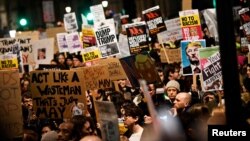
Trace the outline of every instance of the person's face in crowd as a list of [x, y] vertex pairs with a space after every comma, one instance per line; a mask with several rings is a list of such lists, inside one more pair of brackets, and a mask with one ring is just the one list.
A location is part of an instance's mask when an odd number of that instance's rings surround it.
[[80, 67], [81, 65], [81, 63], [79, 59], [77, 58], [73, 58], [73, 66], [76, 67]]
[[43, 135], [48, 132], [52, 130], [47, 126], [44, 126], [42, 129], [42, 135]]
[[64, 64], [65, 60], [65, 59], [64, 55], [60, 54], [58, 57], [58, 61], [60, 64]]
[[167, 93], [170, 100], [173, 101], [175, 100], [177, 93], [177, 89], [173, 87], [169, 87], [167, 90]]
[[175, 80], [178, 79], [180, 74], [179, 75], [179, 70], [177, 69], [176, 68], [174, 74], [173, 72], [173, 77]]
[[124, 121], [124, 125], [126, 128], [130, 128], [133, 127], [138, 119], [136, 117], [136, 119], [131, 116], [126, 115], [126, 114], [125, 112]]
[[24, 96], [23, 103], [23, 104], [26, 108], [31, 110], [32, 108], [33, 110], [33, 103], [32, 98], [25, 98]]
[[148, 90], [151, 97], [152, 96], [154, 95], [156, 91], [155, 92], [155, 88], [154, 84], [149, 84], [148, 86]]
[[89, 121], [86, 121], [86, 122], [83, 127], [82, 130], [83, 134], [87, 135], [86, 134], [88, 135], [89, 134], [93, 131], [92, 130], [90, 127], [90, 125]]
[[52, 60], [51, 63], [51, 65], [57, 65], [57, 62]]
[[178, 94], [175, 99], [174, 104], [174, 109], [175, 107], [178, 111], [178, 109], [183, 109], [189, 105], [187, 104], [189, 104], [184, 95], [180, 94]]
[[67, 59], [66, 63], [68, 66], [72, 66], [73, 64], [73, 63], [72, 59]]
[[126, 80], [119, 80], [119, 84], [123, 89], [126, 85]]
[[154, 44], [154, 49], [156, 50], [160, 50], [161, 48], [160, 44], [157, 42], [155, 43]]
[[247, 77], [250, 78], [250, 67], [247, 67]]
[[168, 79], [171, 80], [177, 80], [178, 79], [180, 74], [179, 75], [179, 70], [177, 69], [176, 68], [173, 74], [173, 72], [169, 72], [169, 76]]
[[199, 61], [198, 54], [198, 48], [200, 47], [196, 46], [191, 46], [193, 47], [188, 47], [186, 50], [186, 52], [190, 61]]
[[206, 103], [210, 102], [214, 100], [215, 100], [215, 96], [213, 94], [209, 94], [203, 98], [203, 102]]
[[164, 81], [164, 75], [162, 71], [160, 72], [158, 72], [158, 74], [162, 82]]
[[29, 81], [27, 80], [26, 79], [23, 83], [23, 88], [26, 92], [28, 90], [29, 86]]
[[64, 123], [66, 122], [62, 123], [59, 125], [58, 136], [58, 137], [57, 141], [67, 141], [71, 140], [72, 136], [71, 138], [72, 135], [73, 125], [72, 123]]

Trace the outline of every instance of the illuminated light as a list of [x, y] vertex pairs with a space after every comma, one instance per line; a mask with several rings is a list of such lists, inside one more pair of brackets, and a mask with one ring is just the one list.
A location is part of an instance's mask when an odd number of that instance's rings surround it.
[[103, 2], [102, 0], [102, 5], [105, 9], [108, 5], [108, 1], [106, 0], [105, 0]]
[[88, 21], [92, 21], [93, 19], [93, 14], [92, 13], [88, 13], [87, 15], [87, 19]]

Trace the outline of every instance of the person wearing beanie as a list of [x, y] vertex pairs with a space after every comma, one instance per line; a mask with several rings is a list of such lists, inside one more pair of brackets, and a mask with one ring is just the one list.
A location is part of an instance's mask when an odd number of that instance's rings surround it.
[[180, 86], [178, 82], [175, 80], [170, 80], [165, 87], [165, 91], [168, 97], [167, 102], [166, 104], [170, 107], [174, 106], [173, 105], [173, 101], [174, 103], [177, 94], [180, 90]]

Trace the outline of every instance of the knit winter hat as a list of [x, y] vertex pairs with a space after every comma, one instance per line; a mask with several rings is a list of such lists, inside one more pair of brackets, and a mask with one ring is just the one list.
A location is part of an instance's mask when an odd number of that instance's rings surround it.
[[177, 89], [179, 92], [180, 90], [180, 86], [178, 82], [174, 80], [170, 80], [167, 84], [165, 88], [168, 89], [169, 87], [173, 87]]

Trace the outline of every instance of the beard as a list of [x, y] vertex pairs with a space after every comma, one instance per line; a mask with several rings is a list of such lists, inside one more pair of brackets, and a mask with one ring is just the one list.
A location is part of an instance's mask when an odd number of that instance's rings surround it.
[[190, 60], [190, 63], [193, 65], [198, 66], [199, 64], [199, 60], [193, 60], [195, 61]]

